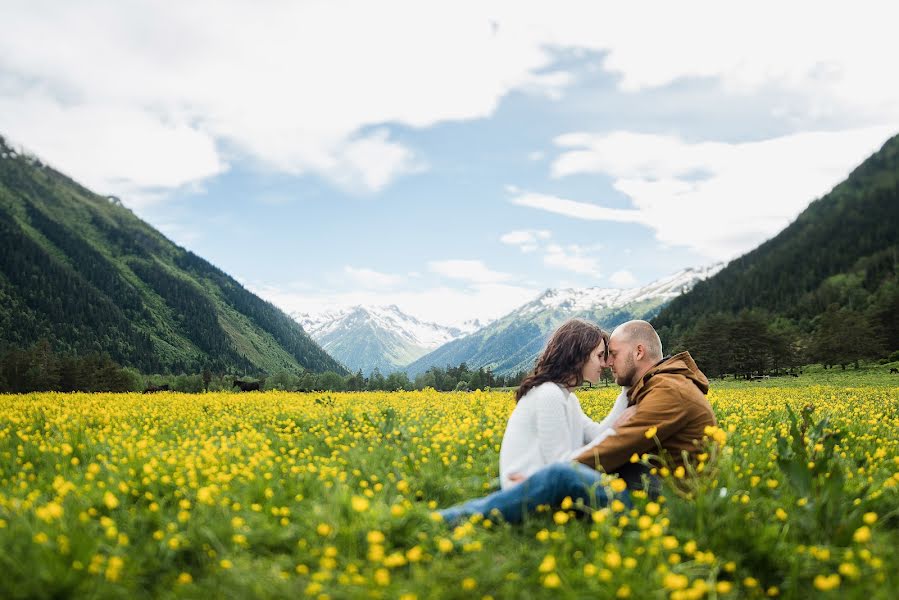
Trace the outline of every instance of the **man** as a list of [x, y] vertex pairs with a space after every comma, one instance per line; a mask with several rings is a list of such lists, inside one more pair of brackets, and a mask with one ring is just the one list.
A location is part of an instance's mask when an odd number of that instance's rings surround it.
[[[632, 454], [657, 453], [659, 449], [656, 440], [676, 466], [684, 464], [682, 452], [693, 453], [697, 451], [696, 441], [702, 439], [706, 427], [717, 425], [713, 411], [705, 395], [709, 388], [708, 380], [699, 370], [687, 351], [663, 360], [660, 338], [650, 324], [644, 321], [630, 321], [617, 327], [610, 338], [608, 363], [617, 384], [628, 387], [628, 411], [633, 411], [614, 425], [616, 435], [608, 437], [596, 446], [588, 446], [575, 458], [578, 462], [612, 472], [629, 463]], [[655, 435], [647, 437], [646, 433], [654, 427]]]
[[[583, 448], [573, 464], [554, 464], [541, 469], [517, 486], [443, 510], [438, 512], [447, 523], [452, 525], [475, 513], [488, 514], [496, 509], [508, 522], [520, 522], [526, 513], [534, 512], [539, 505], [558, 506], [566, 496], [595, 507], [607, 505], [610, 500], [601, 486], [599, 469], [609, 472], [620, 470], [629, 487], [637, 484], [642, 473], [629, 462], [633, 454], [658, 453], [660, 448], [676, 464], [683, 464], [683, 452], [690, 454], [700, 451], [697, 442], [703, 438], [705, 427], [717, 425], [714, 413], [705, 395], [708, 390], [708, 381], [686, 351], [663, 360], [661, 343], [655, 330], [646, 321], [630, 321], [615, 328], [609, 343], [609, 365], [619, 385], [629, 386], [627, 412], [614, 426], [615, 434]], [[626, 490], [620, 499], [630, 504]]]

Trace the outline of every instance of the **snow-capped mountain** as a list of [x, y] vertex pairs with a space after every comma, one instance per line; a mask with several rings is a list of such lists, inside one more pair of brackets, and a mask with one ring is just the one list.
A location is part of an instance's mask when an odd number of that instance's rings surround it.
[[354, 372], [360, 369], [368, 376], [376, 367], [384, 374], [398, 370], [431, 351], [462, 336], [472, 333], [482, 326], [478, 321], [467, 322], [460, 327], [447, 327], [435, 323], [425, 322], [403, 312], [395, 305], [385, 306], [357, 306], [347, 309], [331, 311], [315, 315], [298, 313], [292, 315], [302, 326], [306, 332], [330, 354]]
[[600, 308], [617, 308], [648, 301], [667, 301], [691, 289], [696, 282], [709, 278], [723, 268], [723, 262], [703, 268], [689, 268], [685, 269], [641, 287], [628, 289], [608, 288], [580, 288], [553, 290], [549, 289], [536, 299], [513, 312], [524, 314], [537, 313], [550, 309], [574, 311], [588, 311]]
[[406, 370], [411, 378], [434, 366], [457, 365], [464, 362], [471, 368], [490, 368], [499, 375], [530, 369], [552, 331], [567, 319], [578, 317], [593, 321], [609, 331], [619, 324], [632, 319], [651, 319], [670, 300], [689, 290], [699, 281], [709, 278], [723, 268], [723, 262], [703, 268], [688, 268], [641, 287], [628, 289], [600, 288], [549, 289], [535, 299], [474, 333], [452, 341], [411, 363]]

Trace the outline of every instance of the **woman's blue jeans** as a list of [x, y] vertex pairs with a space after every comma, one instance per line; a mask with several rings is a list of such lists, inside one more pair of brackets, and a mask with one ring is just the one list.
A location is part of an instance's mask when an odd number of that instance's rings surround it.
[[[607, 506], [611, 501], [605, 488], [601, 483], [602, 474], [596, 470], [580, 463], [553, 464], [539, 470], [519, 485], [439, 511], [447, 525], [454, 526], [474, 514], [490, 515], [497, 510], [508, 523], [520, 523], [526, 514], [534, 514], [538, 506], [547, 505], [557, 508], [567, 496], [576, 502], [580, 499], [585, 505], [595, 508]], [[626, 490], [613, 496], [631, 507], [630, 496]]]

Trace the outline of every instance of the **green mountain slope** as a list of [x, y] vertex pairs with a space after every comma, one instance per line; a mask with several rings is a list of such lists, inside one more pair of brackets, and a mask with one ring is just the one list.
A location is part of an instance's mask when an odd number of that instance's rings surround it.
[[104, 350], [121, 363], [146, 372], [197, 371], [203, 368], [249, 372], [345, 370], [306, 335], [298, 324], [280, 310], [244, 289], [239, 283], [198, 256], [172, 243], [112, 198], [98, 196], [34, 158], [14, 151], [0, 136], [0, 348], [28, 346], [44, 337], [59, 351], [82, 353]]
[[715, 276], [696, 285], [693, 290], [669, 303], [653, 321], [663, 338], [676, 343], [687, 338], [701, 320], [712, 314], [733, 315], [747, 309], [762, 310], [772, 318], [782, 317], [804, 331], [811, 331], [822, 312], [836, 306], [868, 314], [876, 322], [888, 349], [899, 349], [899, 301], [897, 297], [897, 265], [899, 261], [899, 136], [895, 136], [828, 194], [812, 203], [795, 221], [774, 238], [735, 260]]

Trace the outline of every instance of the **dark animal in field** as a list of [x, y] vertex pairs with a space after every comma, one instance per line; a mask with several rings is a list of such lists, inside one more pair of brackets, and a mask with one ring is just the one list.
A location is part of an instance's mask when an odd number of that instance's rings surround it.
[[794, 377], [799, 377], [799, 375], [795, 373], [791, 373], [791, 376]]
[[170, 387], [167, 383], [159, 386], [150, 385], [144, 390], [143, 394], [165, 391], [170, 391]]
[[899, 374], [899, 369], [895, 368], [891, 368], [890, 370], [890, 374]]
[[240, 390], [245, 392], [250, 391], [260, 391], [260, 382], [248, 382], [240, 380], [235, 379], [231, 387], [239, 387]]

